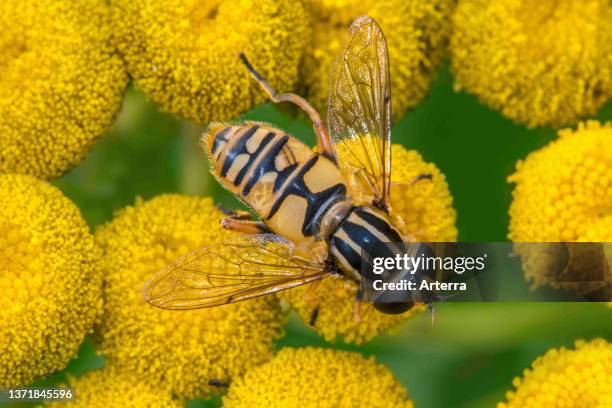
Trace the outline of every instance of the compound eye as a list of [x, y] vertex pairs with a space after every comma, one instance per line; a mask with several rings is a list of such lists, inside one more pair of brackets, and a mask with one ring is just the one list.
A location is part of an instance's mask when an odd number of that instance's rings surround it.
[[383, 313], [390, 314], [399, 314], [405, 312], [409, 310], [414, 306], [414, 302], [374, 302], [373, 304], [375, 309]]

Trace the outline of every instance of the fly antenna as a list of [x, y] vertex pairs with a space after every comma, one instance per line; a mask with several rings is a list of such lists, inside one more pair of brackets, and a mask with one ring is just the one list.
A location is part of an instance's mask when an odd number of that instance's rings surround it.
[[278, 95], [274, 89], [270, 85], [253, 66], [243, 52], [239, 52], [239, 57], [242, 62], [245, 66], [248, 71], [261, 86], [271, 99], [275, 102], [278, 97]]

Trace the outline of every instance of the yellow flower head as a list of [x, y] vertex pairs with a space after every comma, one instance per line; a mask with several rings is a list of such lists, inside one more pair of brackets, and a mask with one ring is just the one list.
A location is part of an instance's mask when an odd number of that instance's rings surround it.
[[80, 161], [89, 150], [95, 140], [107, 131], [120, 105], [127, 78], [123, 64], [110, 42], [111, 30], [109, 9], [103, 0], [55, 0], [15, 1], [5, 0], [0, 2], [0, 171], [34, 175], [41, 178], [57, 177]]
[[[410, 151], [399, 145], [393, 145], [391, 206], [392, 213], [401, 217], [404, 222], [403, 228], [405, 232], [412, 234], [420, 241], [454, 241], [458, 237], [455, 225], [455, 212], [452, 206], [452, 200], [445, 177], [432, 163], [426, 163], [416, 151]], [[359, 313], [359, 320], [355, 318], [354, 305], [358, 286], [346, 279], [327, 279], [317, 283], [283, 292], [280, 296], [287, 301], [307, 323], [314, 321], [314, 329], [329, 341], [335, 340], [340, 335], [346, 342], [363, 343], [392, 328], [426, 308], [422, 305], [417, 306], [403, 314], [395, 315], [384, 314], [375, 310], [370, 303], [361, 303]], [[419, 174], [432, 174], [432, 180], [426, 179], [412, 183]]]
[[509, 238], [516, 242], [585, 241], [612, 241], [612, 229], [608, 228], [612, 214], [612, 125], [601, 125], [594, 121], [581, 123], [575, 131], [568, 129], [559, 131], [559, 138], [546, 146], [528, 155], [526, 159], [518, 162], [516, 171], [508, 180], [516, 185], [510, 210], [510, 226]]
[[380, 407], [413, 408], [413, 402], [408, 399], [405, 389], [385, 366], [376, 363], [375, 358], [364, 358], [360, 353], [308, 347], [300, 349], [284, 348], [269, 362], [247, 372], [245, 376], [232, 383], [228, 393], [223, 399], [224, 408], [263, 407], [275, 408], [280, 407], [368, 407], [375, 408]]
[[309, 35], [309, 18], [301, 1], [283, 0], [238, 1], [162, 0], [117, 0], [112, 2], [119, 49], [124, 55], [130, 74], [151, 100], [160, 105], [163, 110], [200, 123], [230, 119], [264, 101], [264, 95], [238, 58], [239, 52], [244, 52], [255, 67], [279, 92], [291, 90], [297, 78], [298, 64]]
[[531, 368], [524, 371], [523, 378], [515, 378], [513, 382], [515, 390], [507, 393], [507, 402], [499, 403], [497, 408], [550, 408], [575, 407], [606, 408], [612, 406], [612, 345], [603, 339], [596, 339], [590, 342], [576, 341], [574, 351], [563, 348], [550, 350], [543, 356], [535, 360]]
[[114, 220], [97, 231], [96, 238], [104, 250], [103, 264], [105, 275], [105, 311], [99, 333], [100, 351], [122, 370], [131, 371], [157, 387], [167, 388], [180, 397], [194, 397], [217, 389], [209, 384], [211, 380], [218, 380], [224, 383], [270, 357], [273, 341], [282, 334], [284, 320], [277, 300], [273, 295], [221, 307], [186, 311], [162, 310], [145, 303], [141, 295], [142, 286], [154, 273], [189, 252], [228, 239], [233, 233], [221, 228], [219, 222], [223, 215], [213, 204], [212, 199], [170, 195], [164, 195], [146, 202], [138, 202], [120, 212]]
[[[592, 121], [585, 124], [581, 123], [575, 131], [567, 129], [559, 131], [559, 139], [532, 153], [523, 161], [518, 161], [516, 173], [509, 177], [509, 181], [516, 184], [510, 209], [509, 239], [516, 242], [546, 242], [569, 241], [608, 242], [612, 240], [612, 211], [612, 127]], [[540, 246], [516, 244], [515, 251], [521, 256], [526, 277], [537, 286], [544, 284], [578, 290], [585, 293], [595, 288], [588, 284], [557, 283], [555, 270], [549, 267], [550, 260], [558, 258], [551, 251], [554, 247], [546, 249]], [[579, 263], [579, 255], [585, 261], [596, 259], [594, 255], [575, 253], [572, 260]], [[612, 274], [605, 277], [612, 289]], [[593, 268], [581, 267], [586, 273]]]
[[16, 175], [0, 175], [0, 310], [0, 389], [27, 385], [38, 377], [63, 369], [69, 360], [74, 357], [85, 335], [91, 331], [102, 310], [101, 281], [99, 266], [99, 252], [77, 207], [56, 188], [30, 176]]
[[46, 403], [44, 407], [61, 408], [68, 406], [76, 408], [106, 408], [111, 407], [134, 408], [146, 407], [151, 408], [175, 408], [184, 407], [183, 403], [173, 399], [168, 391], [151, 386], [130, 373], [121, 372], [112, 366], [105, 366], [104, 368], [89, 372], [79, 378], [69, 378], [68, 384], [74, 393], [75, 399], [70, 403], [60, 402]]
[[385, 34], [389, 51], [394, 120], [403, 117], [407, 110], [415, 106], [425, 95], [435, 71], [446, 52], [446, 46], [450, 29], [450, 15], [454, 6], [454, 0], [420, 0], [407, 2], [399, 0], [344, 0], [340, 1], [324, 0], [310, 0], [310, 7], [313, 15], [314, 27], [313, 35], [306, 52], [300, 71], [302, 91], [309, 101], [321, 112], [327, 112], [330, 77], [333, 64], [342, 47], [349, 27], [354, 19], [362, 15], [368, 15], [377, 21]]
[[451, 39], [452, 64], [458, 89], [462, 88], [479, 96], [484, 103], [499, 110], [507, 117], [530, 126], [552, 125], [557, 126], [573, 123], [581, 117], [593, 115], [612, 95], [612, 5], [606, 0], [546, 0], [537, 2], [520, 0], [465, 0], [460, 2], [453, 19], [454, 29]]

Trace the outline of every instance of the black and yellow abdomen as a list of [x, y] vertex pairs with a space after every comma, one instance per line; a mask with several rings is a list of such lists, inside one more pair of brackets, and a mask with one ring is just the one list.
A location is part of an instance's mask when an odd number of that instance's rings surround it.
[[297, 243], [320, 239], [320, 225], [325, 215], [333, 205], [346, 199], [346, 187], [344, 177], [336, 165], [325, 157], [312, 151], [309, 147], [283, 131], [266, 124], [249, 122], [243, 125], [230, 126], [225, 124], [215, 124], [210, 127], [203, 141], [215, 174], [224, 187], [240, 198], [255, 211], [272, 231]]

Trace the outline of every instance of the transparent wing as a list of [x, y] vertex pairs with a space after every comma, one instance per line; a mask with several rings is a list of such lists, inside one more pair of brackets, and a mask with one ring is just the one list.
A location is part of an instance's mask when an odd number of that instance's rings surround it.
[[291, 242], [279, 236], [270, 234], [240, 236], [222, 244], [206, 247], [188, 254], [157, 274], [147, 282], [143, 290], [143, 295], [146, 301], [155, 306], [166, 309], [191, 309], [217, 306], [241, 301], [295, 287], [322, 279], [330, 275], [320, 263], [297, 255]]
[[330, 133], [334, 141], [338, 163], [349, 178], [356, 178], [359, 183], [371, 193], [375, 204], [386, 211], [389, 202], [391, 161], [391, 102], [389, 66], [387, 48], [384, 35], [377, 23], [369, 17], [362, 16], [355, 20], [349, 29], [345, 45], [334, 65], [331, 80], [328, 113], [328, 122]]

